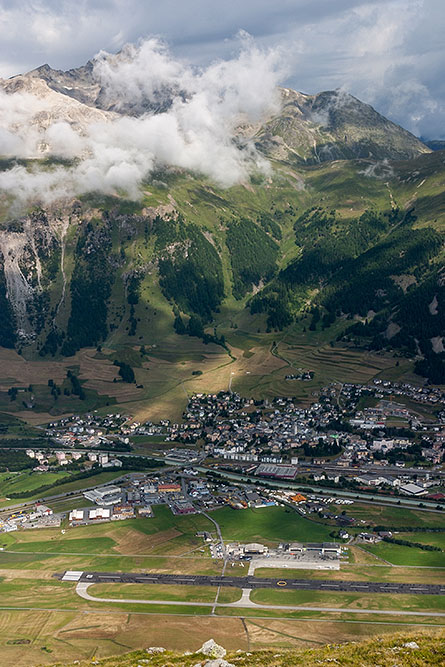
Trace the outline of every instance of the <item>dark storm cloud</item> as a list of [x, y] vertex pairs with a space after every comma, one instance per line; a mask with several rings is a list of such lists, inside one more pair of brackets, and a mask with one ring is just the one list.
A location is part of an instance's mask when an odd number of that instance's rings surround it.
[[217, 58], [230, 56], [237, 47], [236, 35], [240, 29], [249, 32], [261, 46], [282, 46], [288, 55], [289, 85], [307, 93], [341, 87], [375, 106], [378, 110], [415, 133], [430, 137], [445, 137], [445, 83], [443, 73], [444, 56], [445, 8], [442, 0], [285, 0], [225, 0], [167, 0], [163, 2], [148, 0], [21, 0], [0, 0], [0, 76], [10, 76], [48, 62], [54, 67], [64, 69], [82, 64], [100, 49], [117, 50], [124, 44], [152, 34], [163, 37], [176, 55], [198, 65], [206, 65]]

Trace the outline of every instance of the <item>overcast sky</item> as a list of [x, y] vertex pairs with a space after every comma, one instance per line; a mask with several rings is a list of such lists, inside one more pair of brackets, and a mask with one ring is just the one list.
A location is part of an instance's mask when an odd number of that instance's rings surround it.
[[287, 74], [283, 82], [302, 92], [312, 93], [341, 87], [374, 106], [377, 110], [416, 134], [429, 138], [445, 138], [445, 0], [214, 0], [0, 0], [0, 76], [7, 77], [47, 63], [57, 69], [65, 69], [83, 64], [100, 50], [117, 51], [125, 44], [152, 35], [162, 36], [174, 54], [198, 66], [233, 55], [239, 45], [238, 31], [247, 31], [261, 47], [281, 49], [286, 63]]

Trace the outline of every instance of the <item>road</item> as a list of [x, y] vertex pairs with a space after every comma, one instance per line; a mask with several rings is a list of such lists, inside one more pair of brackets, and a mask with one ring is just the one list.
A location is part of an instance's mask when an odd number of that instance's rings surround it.
[[122, 604], [143, 604], [169, 606], [178, 607], [221, 607], [244, 608], [263, 610], [275, 610], [291, 612], [296, 611], [323, 612], [328, 613], [332, 612], [336, 613], [359, 614], [379, 614], [397, 616], [445, 617], [445, 612], [412, 611], [376, 609], [353, 608], [347, 607], [328, 607], [306, 606], [278, 605], [271, 605], [259, 604], [252, 602], [246, 594], [247, 590], [243, 590], [243, 595], [239, 601], [230, 603], [196, 602], [155, 600], [102, 598], [90, 595], [87, 590], [91, 584], [87, 582], [81, 581], [76, 585], [76, 593], [81, 597], [87, 600], [95, 602], [117, 603]]
[[[445, 595], [445, 585], [436, 584], [352, 581], [328, 580], [309, 580], [266, 578], [262, 578], [251, 576], [244, 577], [215, 575], [178, 575], [159, 573], [151, 573], [91, 572], [85, 571], [78, 574], [77, 581], [85, 584], [100, 583], [130, 583], [168, 585], [178, 585], [228, 587], [247, 589], [271, 588], [276, 589], [334, 591], [366, 593], [406, 594], [415, 595]], [[71, 580], [69, 571], [61, 575], [55, 575], [62, 579]]]
[[223, 556], [225, 557], [225, 548], [224, 541], [223, 539], [221, 530], [219, 525], [213, 517], [204, 511], [202, 510], [199, 512], [215, 525], [220, 545]]

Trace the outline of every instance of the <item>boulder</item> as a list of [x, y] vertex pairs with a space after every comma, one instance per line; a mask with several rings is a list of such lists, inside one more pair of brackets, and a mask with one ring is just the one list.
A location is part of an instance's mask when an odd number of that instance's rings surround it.
[[216, 643], [213, 639], [209, 639], [208, 641], [203, 644], [199, 652], [200, 652], [209, 657], [214, 658], [223, 658], [226, 654], [226, 650], [221, 646]]

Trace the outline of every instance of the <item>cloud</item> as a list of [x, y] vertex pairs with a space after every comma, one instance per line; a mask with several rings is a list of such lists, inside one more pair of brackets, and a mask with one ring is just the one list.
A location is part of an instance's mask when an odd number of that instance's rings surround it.
[[308, 93], [342, 88], [375, 107], [380, 112], [415, 133], [431, 138], [445, 138], [445, 80], [443, 75], [445, 18], [443, 0], [276, 0], [227, 0], [223, 4], [217, 0], [163, 0], [77, 0], [0, 0], [0, 76], [10, 76], [48, 62], [55, 68], [66, 69], [83, 63], [102, 48], [115, 52], [127, 42], [136, 43], [140, 38], [151, 34], [160, 35], [169, 43], [176, 57], [204, 68], [217, 59], [230, 59], [237, 46], [236, 35], [241, 27], [253, 35], [258, 46], [269, 48], [280, 44], [285, 51], [289, 69], [286, 85]]
[[[94, 76], [101, 87], [104, 99], [118, 111], [102, 121], [80, 122], [81, 104], [66, 97], [72, 124], [63, 120], [64, 107], [60, 105], [61, 96], [39, 85], [37, 96], [27, 92], [0, 93], [0, 110], [3, 128], [0, 138], [0, 153], [23, 157], [54, 156], [73, 159], [73, 166], [39, 169], [37, 164], [27, 169], [21, 166], [0, 173], [0, 188], [25, 201], [40, 199], [46, 202], [95, 190], [107, 193], [123, 190], [131, 197], [138, 197], [140, 185], [155, 167], [176, 166], [204, 174], [224, 188], [247, 178], [252, 170], [268, 171], [268, 164], [251, 143], [234, 139], [239, 121], [255, 122], [279, 109], [278, 82], [283, 75], [282, 54], [278, 49], [260, 49], [247, 34], [241, 33], [239, 54], [230, 60], [219, 60], [204, 68], [195, 68], [173, 57], [164, 42], [154, 37], [134, 45], [127, 45], [117, 57], [102, 51], [95, 59]], [[165, 99], [165, 110], [155, 114], [150, 106], [159, 101], [159, 95]]]

